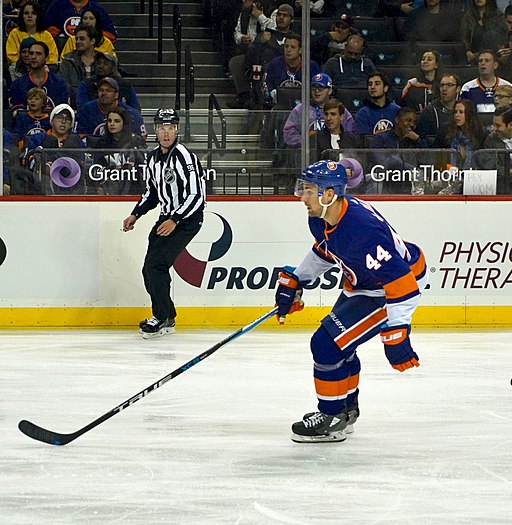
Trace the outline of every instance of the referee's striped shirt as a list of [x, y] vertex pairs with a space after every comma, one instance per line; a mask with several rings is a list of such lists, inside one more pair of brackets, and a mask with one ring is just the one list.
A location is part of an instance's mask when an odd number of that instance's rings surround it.
[[204, 171], [196, 155], [188, 150], [185, 146], [176, 141], [167, 153], [163, 153], [159, 146], [148, 155], [146, 171], [146, 190], [131, 213], [137, 217], [143, 215], [160, 204], [160, 218], [171, 219], [177, 223], [189, 217], [194, 213], [204, 209], [206, 190]]

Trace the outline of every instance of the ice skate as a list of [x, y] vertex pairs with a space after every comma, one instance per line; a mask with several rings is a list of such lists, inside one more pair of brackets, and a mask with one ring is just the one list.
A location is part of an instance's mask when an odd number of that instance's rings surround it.
[[322, 442], [339, 442], [347, 440], [345, 430], [348, 424], [348, 417], [346, 411], [335, 416], [325, 414], [321, 412], [315, 412], [306, 414], [303, 420], [292, 424], [292, 441], [299, 443]]
[[[347, 425], [344, 431], [346, 435], [354, 433], [354, 425], [357, 420], [359, 416], [359, 409], [357, 407], [348, 410], [348, 420]], [[309, 418], [315, 414], [315, 412], [310, 412], [303, 415], [303, 421]]]
[[139, 332], [141, 333], [143, 338], [147, 339], [160, 336], [171, 333], [175, 333], [175, 328], [174, 330], [175, 323], [174, 319], [170, 319], [160, 320], [154, 317], [150, 317], [152, 318], [140, 322], [140, 328]]

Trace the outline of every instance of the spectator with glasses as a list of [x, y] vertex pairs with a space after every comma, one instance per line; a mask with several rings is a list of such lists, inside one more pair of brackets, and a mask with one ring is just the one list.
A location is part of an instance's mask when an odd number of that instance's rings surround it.
[[496, 109], [503, 107], [509, 107], [512, 103], [512, 86], [503, 85], [505, 86], [499, 86], [496, 90], [494, 96], [494, 104]]
[[439, 99], [435, 100], [426, 106], [419, 117], [417, 128], [417, 133], [422, 137], [435, 136], [440, 126], [447, 124], [459, 95], [461, 87], [461, 82], [459, 77], [455, 74], [449, 73], [444, 73], [440, 79], [439, 84]]

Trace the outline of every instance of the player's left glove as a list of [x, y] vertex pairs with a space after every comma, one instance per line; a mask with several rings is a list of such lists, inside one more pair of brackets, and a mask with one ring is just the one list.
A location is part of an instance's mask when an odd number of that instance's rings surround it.
[[388, 360], [393, 368], [401, 372], [413, 367], [420, 366], [418, 355], [414, 351], [411, 345], [409, 336], [410, 330], [409, 324], [383, 328], [380, 333], [382, 342], [384, 343], [385, 353]]
[[304, 308], [304, 304], [301, 299], [302, 295], [302, 288], [300, 285], [299, 279], [293, 272], [294, 268], [285, 265], [279, 275], [278, 282], [278, 287], [276, 291], [275, 300], [278, 307], [277, 319], [280, 324], [284, 324], [285, 316], [301, 310]]

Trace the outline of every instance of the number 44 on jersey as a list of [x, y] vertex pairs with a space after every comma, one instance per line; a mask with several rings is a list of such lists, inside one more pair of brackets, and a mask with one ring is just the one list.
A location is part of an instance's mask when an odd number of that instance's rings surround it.
[[392, 255], [388, 251], [384, 249], [379, 245], [377, 245], [376, 250], [376, 257], [373, 257], [369, 252], [366, 256], [366, 267], [371, 270], [376, 270], [380, 269], [382, 265], [380, 261], [387, 261], [391, 259]]

